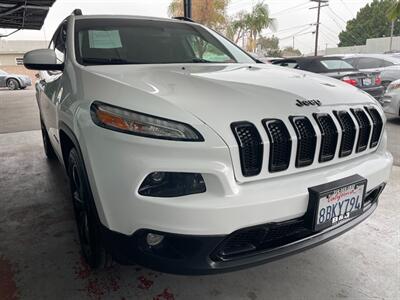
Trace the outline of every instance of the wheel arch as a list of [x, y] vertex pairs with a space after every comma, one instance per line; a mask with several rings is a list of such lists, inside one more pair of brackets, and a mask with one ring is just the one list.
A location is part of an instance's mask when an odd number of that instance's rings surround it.
[[88, 182], [94, 202], [95, 207], [98, 220], [104, 225], [108, 224], [102, 208], [101, 202], [95, 200], [97, 194], [93, 191], [90, 178], [88, 175], [86, 163], [83, 155], [82, 154], [81, 148], [77, 138], [72, 129], [64, 122], [60, 121], [59, 124], [59, 136], [63, 162], [66, 172], [68, 172], [68, 158], [69, 152], [72, 148], [76, 149], [83, 163], [83, 167], [85, 175], [88, 181]]
[[10, 76], [11, 77], [7, 77], [6, 80], [6, 85], [8, 84], [9, 80], [12, 80], [13, 79], [17, 81], [19, 85], [19, 87], [23, 86], [22, 82], [18, 77]]
[[73, 148], [77, 149], [78, 152], [82, 159], [82, 153], [80, 148], [79, 143], [75, 135], [71, 129], [63, 122], [59, 122], [59, 131], [60, 143], [62, 155], [63, 162], [66, 169], [68, 169], [68, 157], [69, 151]]

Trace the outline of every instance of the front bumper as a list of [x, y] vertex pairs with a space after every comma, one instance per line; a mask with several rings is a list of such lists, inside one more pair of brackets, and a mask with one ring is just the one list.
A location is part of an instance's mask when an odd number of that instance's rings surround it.
[[[227, 243], [233, 240], [237, 240], [237, 236], [241, 235], [240, 243], [243, 243], [243, 232], [249, 232], [254, 229], [269, 226], [294, 228], [293, 223], [301, 224], [302, 218], [274, 224], [265, 224], [250, 228], [242, 229], [229, 235], [203, 236], [181, 235], [142, 229], [129, 236], [114, 232], [103, 227], [103, 241], [108, 250], [117, 261], [123, 264], [137, 263], [155, 270], [169, 273], [193, 275], [209, 274], [233, 271], [273, 261], [311, 248], [328, 241], [346, 232], [368, 218], [377, 207], [378, 198], [384, 187], [383, 183], [367, 193], [363, 214], [345, 223], [314, 233], [310, 231], [304, 230], [297, 234], [276, 236], [270, 243], [262, 247], [242, 252], [229, 257], [222, 254]], [[164, 235], [164, 240], [159, 246], [151, 247], [146, 244], [146, 234], [151, 232]], [[284, 231], [278, 229], [278, 233]]]
[[[138, 137], [115, 132], [98, 127], [93, 127], [83, 132], [84, 143], [81, 148], [94, 198], [101, 222], [108, 229], [129, 236], [138, 230], [145, 228], [163, 232], [171, 232], [176, 234], [205, 236], [226, 235], [242, 228], [273, 222], [280, 222], [298, 218], [305, 214], [308, 206], [308, 188], [358, 174], [368, 180], [367, 191], [387, 181], [390, 175], [393, 158], [386, 150], [386, 137], [383, 136], [379, 147], [373, 152], [331, 165], [316, 167], [297, 173], [244, 183], [238, 183], [235, 178], [229, 149], [222, 143], [218, 144], [219, 138], [207, 133], [207, 128], [201, 129], [206, 141], [202, 143], [179, 143]], [[156, 171], [187, 172], [202, 173], [207, 189], [205, 193], [169, 198], [147, 197], [139, 194], [138, 189], [148, 174]]]

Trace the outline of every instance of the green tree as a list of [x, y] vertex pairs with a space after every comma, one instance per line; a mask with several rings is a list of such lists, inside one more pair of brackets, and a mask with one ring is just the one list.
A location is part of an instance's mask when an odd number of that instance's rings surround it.
[[395, 21], [399, 16], [400, 18], [400, 1], [395, 1], [389, 9], [387, 15], [390, 21]]
[[245, 22], [248, 32], [248, 50], [255, 53], [257, 39], [262, 30], [271, 27], [273, 30], [275, 27], [276, 20], [270, 17], [270, 13], [269, 10], [268, 5], [262, 1], [257, 3], [249, 14], [245, 15]]
[[260, 49], [263, 54], [269, 56], [280, 56], [279, 42], [278, 38], [274, 36], [270, 37], [266, 37], [260, 36], [257, 41], [257, 49]]
[[291, 46], [289, 46], [285, 47], [282, 51], [282, 56], [287, 57], [301, 56], [302, 54], [300, 50], [296, 49]]
[[[391, 23], [387, 16], [389, 11], [394, 5], [394, 0], [374, 0], [373, 2], [363, 7], [357, 14], [356, 18], [352, 19], [347, 22], [346, 29], [339, 34], [339, 39], [340, 41], [339, 46], [346, 46], [361, 45], [365, 44], [368, 38], [376, 38], [386, 36], [390, 36]], [[400, 33], [400, 24], [396, 23], [394, 29], [394, 33], [395, 35]]]
[[[227, 19], [226, 15], [226, 10], [230, 0], [192, 0], [192, 14], [193, 20], [213, 29], [218, 30], [222, 30], [226, 27]], [[183, 7], [183, 0], [172, 0], [169, 6], [168, 11], [169, 16], [173, 17], [180, 16], [184, 16]]]
[[226, 30], [225, 35], [232, 41], [236, 43], [238, 43], [239, 39], [243, 37], [246, 33], [247, 28], [246, 19], [246, 15], [247, 15], [245, 11], [241, 11], [232, 19], [228, 20], [227, 24], [226, 25]]

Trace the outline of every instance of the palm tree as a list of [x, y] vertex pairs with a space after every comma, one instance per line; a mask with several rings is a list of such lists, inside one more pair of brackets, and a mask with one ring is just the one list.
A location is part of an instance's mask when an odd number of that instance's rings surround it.
[[387, 14], [388, 19], [391, 21], [391, 25], [390, 42], [389, 51], [393, 50], [392, 49], [393, 40], [394, 28], [395, 22], [400, 15], [400, 1], [398, 0], [397, 1], [396, 0], [388, 11]]
[[399, 17], [400, 17], [400, 1], [395, 1], [392, 6], [389, 10], [387, 14], [389, 20], [394, 21]]
[[270, 13], [269, 10], [268, 5], [261, 1], [254, 6], [251, 13], [245, 15], [245, 22], [249, 35], [249, 50], [254, 53], [256, 49], [256, 43], [258, 35], [260, 35], [261, 31], [269, 27], [275, 30], [276, 24], [276, 20], [270, 17]]

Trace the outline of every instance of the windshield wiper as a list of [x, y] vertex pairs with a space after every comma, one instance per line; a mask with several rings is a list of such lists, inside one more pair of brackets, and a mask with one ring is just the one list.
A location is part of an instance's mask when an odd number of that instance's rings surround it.
[[92, 64], [126, 64], [131, 63], [126, 60], [118, 58], [95, 58], [83, 57], [82, 60], [83, 63]]

